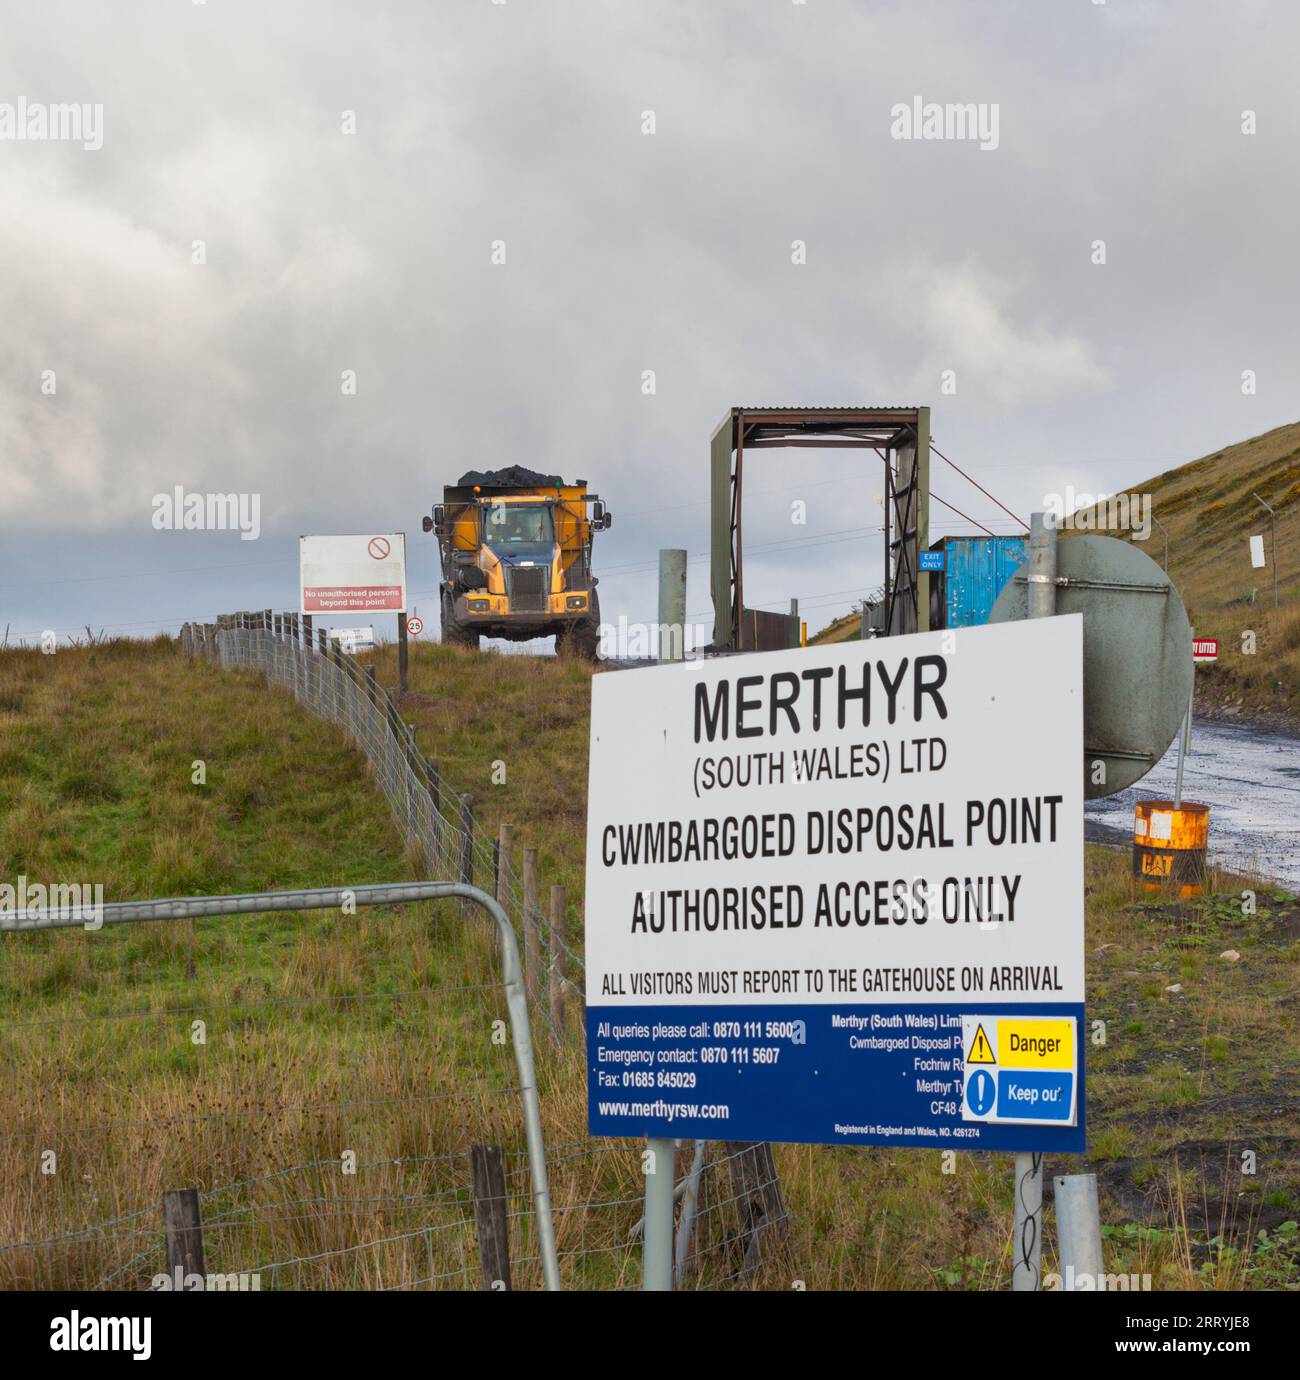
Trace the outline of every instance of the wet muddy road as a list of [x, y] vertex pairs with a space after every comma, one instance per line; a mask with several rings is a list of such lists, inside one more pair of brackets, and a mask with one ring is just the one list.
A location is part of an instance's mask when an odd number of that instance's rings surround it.
[[[1219, 865], [1280, 882], [1286, 889], [1300, 892], [1300, 736], [1249, 726], [1196, 720], [1193, 726], [1190, 755], [1185, 770], [1183, 799], [1210, 805], [1209, 860]], [[1173, 798], [1178, 752], [1176, 740], [1159, 764], [1134, 788], [1086, 805], [1086, 828], [1089, 839], [1131, 842], [1134, 805], [1140, 799]]]

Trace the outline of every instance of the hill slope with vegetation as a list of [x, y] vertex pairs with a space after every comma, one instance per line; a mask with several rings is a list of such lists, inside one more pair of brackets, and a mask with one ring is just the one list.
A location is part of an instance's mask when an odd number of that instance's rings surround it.
[[[4, 937], [0, 945], [0, 1018], [11, 1052], [0, 1103], [0, 1246], [39, 1240], [42, 1247], [0, 1251], [0, 1282], [8, 1286], [145, 1282], [158, 1264], [157, 1200], [163, 1189], [199, 1184], [212, 1215], [211, 1269], [293, 1260], [262, 1287], [476, 1286], [464, 1151], [477, 1140], [501, 1144], [516, 1158], [522, 1145], [509, 1051], [490, 1035], [503, 1013], [490, 942], [446, 904], [353, 915], [268, 916]], [[251, 675], [193, 663], [163, 644], [0, 657], [0, 785], [13, 805], [0, 826], [0, 874], [103, 879], [108, 899], [382, 880], [419, 874], [348, 740]], [[1300, 925], [1291, 902], [1261, 891], [1258, 916], [1242, 917], [1235, 880], [1214, 878], [1215, 895], [1187, 907], [1133, 901], [1123, 855], [1088, 850], [1088, 1017], [1105, 1022], [1106, 1042], [1089, 1050], [1089, 1166], [1101, 1175], [1109, 1271], [1151, 1273], [1154, 1288], [1300, 1284], [1294, 1221], [1300, 1213], [1300, 1146], [1295, 1135], [1300, 1056]], [[753, 1282], [770, 1287], [1007, 1288], [1011, 1261], [1011, 1161], [1008, 1155], [962, 1154], [949, 1175], [938, 1152], [781, 1146], [775, 1156], [791, 1218], [789, 1245]], [[576, 663], [416, 645], [403, 713], [450, 783], [473, 792], [481, 821], [513, 823], [516, 848], [538, 847], [543, 881], [569, 887], [571, 940], [580, 951], [590, 670]], [[571, 1002], [563, 1047], [552, 1048], [536, 1018], [540, 1087], [567, 1284], [624, 1288], [638, 1282], [639, 1158], [631, 1144], [587, 1141], [580, 1015]], [[697, 1283], [725, 1279], [728, 1241], [721, 1237]], [[523, 1288], [536, 1285], [535, 1242], [516, 1240]], [[59, 1173], [42, 1176], [33, 1144], [59, 1151]], [[125, 1217], [140, 1229], [134, 1237], [87, 1227]], [[527, 1235], [526, 1179], [513, 1168], [521, 1192], [515, 1230]], [[391, 649], [374, 655], [381, 682], [396, 678]], [[707, 1201], [725, 1205], [731, 1189], [724, 1178], [706, 1187]], [[362, 1170], [343, 1177], [338, 1158], [351, 1149]], [[1257, 1153], [1258, 1174], [1241, 1175], [1241, 1150]], [[207, 787], [190, 783], [194, 760], [207, 761]], [[206, 1022], [206, 1043], [194, 1044], [194, 1020]], [[1044, 1267], [1053, 1268], [1050, 1213]]]
[[[1197, 671], [1197, 713], [1209, 717], [1246, 719], [1300, 729], [1300, 498], [1300, 422], [1221, 449], [1107, 497], [1143, 503], [1149, 496], [1151, 516], [1168, 530], [1168, 572], [1183, 599], [1196, 634], [1220, 640], [1219, 662], [1201, 664]], [[810, 637], [810, 644], [821, 645], [859, 639], [860, 615], [850, 612]], [[1277, 511], [1278, 607], [1273, 606], [1272, 533], [1269, 516], [1254, 495], [1261, 497]], [[1164, 564], [1165, 536], [1154, 521], [1142, 549], [1159, 564]], [[1089, 531], [1104, 531], [1106, 504], [1079, 510]], [[1251, 565], [1248, 538], [1257, 535], [1263, 537], [1268, 565], [1261, 569]]]

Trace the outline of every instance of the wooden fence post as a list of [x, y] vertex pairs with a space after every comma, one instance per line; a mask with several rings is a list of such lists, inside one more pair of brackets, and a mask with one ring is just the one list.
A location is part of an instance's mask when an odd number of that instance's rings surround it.
[[511, 1289], [508, 1224], [509, 1219], [502, 1151], [498, 1146], [476, 1145], [471, 1148], [474, 1202], [479, 1247], [482, 1288], [486, 1291], [507, 1291]]
[[430, 859], [431, 874], [436, 878], [442, 878], [445, 868], [451, 864], [447, 854], [445, 831], [447, 826], [441, 808], [441, 789], [438, 766], [426, 757], [421, 757], [426, 789], [430, 798], [432, 810], [433, 839], [432, 844], [433, 854]]
[[539, 890], [537, 870], [537, 849], [524, 849], [522, 878], [523, 904], [525, 991], [530, 1008], [535, 1009], [540, 997], [540, 981]]
[[[461, 797], [460, 819], [461, 831], [461, 842], [460, 881], [468, 885], [473, 885], [473, 796], [468, 794]], [[470, 904], [469, 900], [462, 900], [462, 914], [469, 914]]]
[[554, 1040], [557, 1044], [562, 1041], [565, 1029], [564, 1021], [565, 1005], [564, 989], [565, 958], [566, 896], [565, 888], [560, 885], [552, 885], [550, 895], [550, 941], [551, 963], [549, 979], [549, 994], [550, 1016]]
[[513, 869], [513, 829], [509, 823], [502, 822], [499, 826], [499, 835], [497, 843], [496, 899], [509, 914], [509, 908], [511, 891], [510, 882]]
[[186, 1277], [191, 1275], [206, 1276], [206, 1268], [199, 1196], [196, 1187], [182, 1190], [165, 1191], [162, 1198], [167, 1272], [175, 1288], [179, 1271], [180, 1288], [183, 1288]]
[[428, 788], [433, 804], [436, 813], [441, 814], [442, 804], [441, 793], [440, 770], [438, 764], [425, 757], [424, 764]]

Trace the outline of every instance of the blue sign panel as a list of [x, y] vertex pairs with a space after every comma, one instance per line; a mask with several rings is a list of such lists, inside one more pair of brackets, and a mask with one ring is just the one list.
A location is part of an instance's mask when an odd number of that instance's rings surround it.
[[936, 551], [923, 550], [919, 554], [919, 570], [924, 571], [943, 571], [945, 567], [945, 555], [942, 550]]
[[[1043, 1126], [1071, 1107], [1071, 1096], [1058, 1094], [1075, 1073], [1009, 1072], [977, 1067], [964, 1072], [963, 1017], [1051, 1016], [1082, 1021], [1082, 1005], [1010, 1005], [989, 1007], [765, 1005], [722, 1007], [706, 1005], [666, 1008], [646, 1005], [588, 1008], [589, 1130], [595, 1135], [919, 1146], [963, 1149], [1084, 1151], [1085, 1135], [1081, 1086], [1076, 1124]], [[1052, 1104], [1029, 1096], [1045, 1086], [1057, 1089]]]

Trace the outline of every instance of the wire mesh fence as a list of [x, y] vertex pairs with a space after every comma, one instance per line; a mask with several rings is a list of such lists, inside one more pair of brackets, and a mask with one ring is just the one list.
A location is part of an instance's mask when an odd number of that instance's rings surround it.
[[[140, 1289], [173, 1287], [161, 1202], [170, 1191], [194, 1186], [201, 1209], [206, 1288], [428, 1290], [500, 1287], [501, 1260], [487, 1249], [492, 1217], [474, 1168], [482, 1147], [498, 1147], [504, 1169], [496, 1222], [508, 1249], [509, 1288], [541, 1288], [542, 1255], [504, 1006], [487, 924], [466, 924], [456, 900], [351, 915], [253, 916], [104, 929], [90, 944], [77, 930], [10, 936], [0, 995], [18, 998], [0, 1022], [8, 1056], [0, 1115], [0, 1288]], [[258, 617], [184, 628], [181, 648], [227, 669], [257, 671], [291, 692], [308, 712], [343, 729], [364, 755], [402, 833], [430, 879], [467, 880], [494, 891], [543, 972], [581, 996], [581, 962], [460, 795], [421, 753], [392, 696], [346, 654], [308, 643], [296, 621]], [[783, 1264], [788, 1224], [769, 1147], [686, 1144], [678, 1155], [679, 1285], [707, 1289], [757, 1283]], [[545, 1104], [542, 1113], [558, 1137], [546, 1157], [564, 1287], [614, 1290], [639, 1285], [643, 1184], [640, 1144], [581, 1139], [582, 1106]], [[583, 1067], [580, 1025], [543, 1000], [532, 1009], [554, 1036], [549, 1057]], [[274, 954], [273, 975], [245, 960], [254, 951]]]
[[[457, 792], [417, 744], [413, 727], [402, 718], [397, 698], [375, 676], [318, 629], [314, 639], [310, 620], [295, 614], [276, 615], [269, 611], [221, 616], [216, 624], [184, 624], [180, 634], [182, 650], [226, 668], [259, 671], [269, 683], [289, 689], [307, 711], [344, 729], [363, 753], [404, 839], [422, 851], [429, 876], [475, 882], [494, 893], [514, 922], [526, 952], [536, 953], [542, 970], [537, 989], [557, 985], [583, 998], [582, 957], [563, 937], [539, 901], [531, 901], [509, 855], [502, 856], [498, 842], [475, 820], [472, 796]], [[553, 1038], [564, 1039], [554, 1003], [539, 1004], [539, 1015], [547, 1021]]]
[[[471, 1152], [371, 1160], [318, 1160], [200, 1189], [205, 1290], [476, 1290], [494, 1287], [486, 1264]], [[563, 1283], [566, 1289], [615, 1290], [639, 1287], [643, 1187], [637, 1175], [639, 1146], [581, 1141], [553, 1148], [546, 1159], [552, 1184]], [[754, 1218], [752, 1186], [743, 1167], [751, 1147], [702, 1144], [694, 1184], [689, 1167], [696, 1159], [689, 1142], [679, 1157], [678, 1204], [690, 1188], [697, 1201], [688, 1223], [679, 1206], [676, 1287], [702, 1290], [754, 1285], [793, 1275], [786, 1252], [787, 1223]], [[170, 1276], [162, 1211], [155, 1204], [52, 1236], [0, 1245], [0, 1280], [5, 1288], [63, 1288], [136, 1291], [184, 1286]], [[509, 1288], [529, 1290], [542, 1286], [542, 1258], [537, 1239], [526, 1153], [517, 1150], [504, 1153]]]

